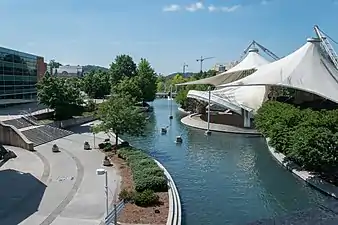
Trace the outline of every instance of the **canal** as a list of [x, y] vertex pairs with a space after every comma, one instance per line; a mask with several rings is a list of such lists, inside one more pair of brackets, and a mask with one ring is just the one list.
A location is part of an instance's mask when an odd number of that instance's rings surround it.
[[[154, 112], [150, 118], [150, 122], [143, 137], [122, 137], [133, 145], [146, 151], [163, 164], [173, 176], [180, 194], [183, 210], [182, 224], [191, 225], [201, 224], [206, 225], [245, 224], [259, 219], [285, 215], [295, 211], [309, 208], [325, 201], [326, 197], [317, 191], [311, 188], [276, 163], [268, 151], [264, 140], [261, 138], [214, 132], [211, 136], [205, 136], [203, 131], [187, 127], [180, 122], [181, 116], [177, 109], [177, 105], [173, 102], [173, 120], [169, 122], [169, 102], [166, 98], [153, 101]], [[180, 144], [174, 143], [176, 135], [181, 135], [184, 143]], [[161, 136], [160, 129], [165, 126], [169, 126], [167, 134]]]

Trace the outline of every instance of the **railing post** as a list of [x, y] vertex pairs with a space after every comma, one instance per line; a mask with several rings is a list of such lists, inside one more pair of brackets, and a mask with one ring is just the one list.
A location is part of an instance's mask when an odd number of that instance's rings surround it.
[[115, 202], [114, 205], [114, 225], [117, 225], [117, 208]]

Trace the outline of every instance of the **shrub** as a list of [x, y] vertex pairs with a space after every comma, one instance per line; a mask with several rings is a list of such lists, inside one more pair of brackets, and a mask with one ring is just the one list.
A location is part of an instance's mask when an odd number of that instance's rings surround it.
[[329, 129], [321, 127], [302, 126], [298, 128], [294, 134], [293, 138], [291, 139], [292, 147], [292, 151], [287, 155], [291, 158], [306, 169], [311, 170], [324, 172], [328, 172], [332, 170], [337, 167], [338, 163], [338, 138], [337, 134], [332, 133]]
[[142, 207], [147, 207], [157, 205], [159, 202], [159, 196], [154, 193], [154, 191], [150, 190], [144, 190], [146, 191], [136, 193], [134, 199], [135, 204]]
[[87, 112], [92, 112], [96, 110], [96, 106], [95, 102], [91, 99], [90, 98], [87, 102], [85, 109]]
[[134, 199], [135, 193], [133, 191], [129, 191], [125, 189], [123, 189], [119, 194], [119, 200], [128, 201], [132, 201]]
[[327, 172], [335, 169], [338, 165], [338, 110], [327, 111], [327, 110], [316, 111], [309, 109], [301, 110], [291, 105], [283, 103], [270, 101], [266, 103], [259, 109], [255, 118], [255, 124], [257, 129], [271, 139], [269, 144], [296, 162], [305, 169], [321, 172]]
[[118, 152], [118, 156], [123, 159], [126, 160], [131, 169], [133, 175], [133, 179], [135, 184], [135, 190], [138, 192], [142, 192], [148, 189], [156, 192], [163, 191], [167, 191], [168, 187], [167, 186], [167, 181], [163, 171], [155, 162], [154, 160], [150, 158], [147, 154], [139, 150], [132, 147], [127, 147], [125, 148], [121, 148]]
[[152, 191], [158, 192], [162, 192], [167, 191], [167, 181], [165, 177], [161, 177], [152, 175], [144, 175], [142, 176], [134, 176], [135, 188], [136, 191], [141, 192], [147, 189], [154, 190]]

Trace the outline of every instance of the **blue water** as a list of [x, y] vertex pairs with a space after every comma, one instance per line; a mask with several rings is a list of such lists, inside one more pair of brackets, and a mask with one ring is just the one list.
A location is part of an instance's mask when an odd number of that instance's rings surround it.
[[[317, 191], [311, 188], [280, 166], [272, 157], [268, 151], [265, 142], [262, 138], [213, 132], [211, 136], [205, 136], [203, 131], [187, 127], [180, 122], [181, 116], [177, 109], [177, 105], [173, 102], [173, 120], [169, 121], [169, 102], [166, 98], [153, 101], [154, 111], [149, 124], [143, 137], [122, 137], [133, 145], [147, 151], [164, 165], [172, 175], [180, 194], [183, 210], [183, 219], [182, 224], [193, 225], [204, 224], [202, 225], [245, 224], [260, 219], [283, 215], [298, 210], [309, 208], [325, 201], [326, 197]], [[176, 135], [181, 135], [184, 143], [180, 144], [174, 143]], [[169, 125], [168, 134], [161, 135], [160, 128]]]

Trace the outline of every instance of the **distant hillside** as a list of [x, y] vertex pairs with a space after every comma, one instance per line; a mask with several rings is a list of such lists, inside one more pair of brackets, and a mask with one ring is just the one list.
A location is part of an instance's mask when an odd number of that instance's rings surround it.
[[99, 69], [104, 71], [108, 71], [108, 68], [103, 67], [94, 65], [86, 65], [84, 66], [83, 67], [83, 72], [85, 73], [89, 72], [93, 70], [99, 70]]
[[[175, 73], [170, 74], [164, 77], [168, 78], [166, 79], [171, 79], [172, 78], [178, 74], [181, 74], [182, 76], [182, 72], [177, 72]], [[192, 72], [188, 72], [184, 74], [183, 77], [186, 78], [190, 77], [194, 74]]]

